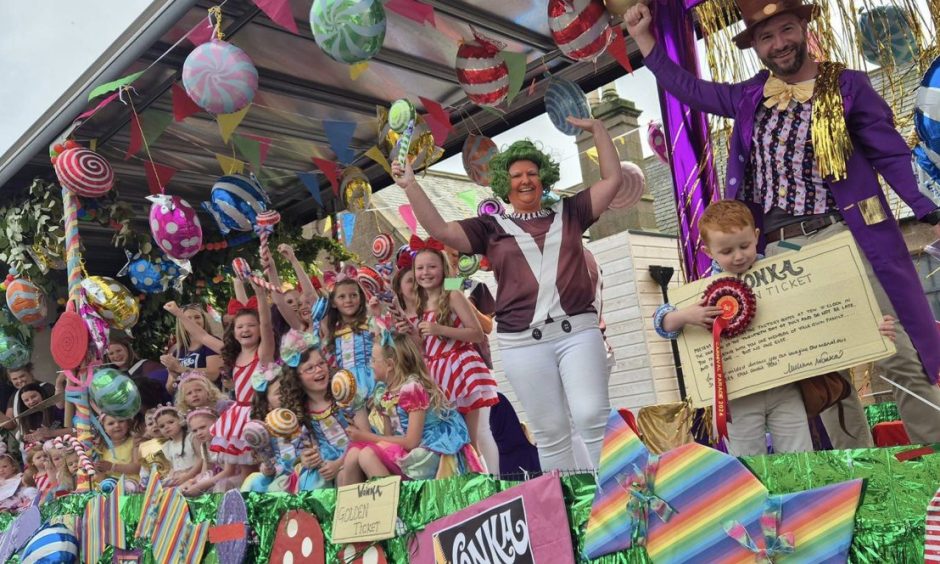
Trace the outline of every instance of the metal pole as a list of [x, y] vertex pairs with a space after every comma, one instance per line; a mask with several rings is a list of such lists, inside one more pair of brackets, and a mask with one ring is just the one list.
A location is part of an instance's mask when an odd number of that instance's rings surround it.
[[[649, 269], [651, 278], [658, 283], [661, 289], [664, 304], [669, 302], [668, 293], [668, 285], [674, 273], [674, 268], [657, 265], [651, 265]], [[676, 340], [670, 340], [676, 372], [679, 393], [681, 401], [685, 401], [687, 396], [678, 345]]]

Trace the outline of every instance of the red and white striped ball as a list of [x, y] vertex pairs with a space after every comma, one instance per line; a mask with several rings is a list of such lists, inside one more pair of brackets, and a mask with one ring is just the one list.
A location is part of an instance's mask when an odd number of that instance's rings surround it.
[[455, 66], [459, 84], [472, 102], [482, 106], [495, 106], [502, 102], [508, 94], [509, 88], [509, 69], [497, 45], [478, 38], [459, 45]]
[[549, 26], [554, 41], [565, 55], [577, 61], [594, 60], [602, 54], [613, 39], [613, 31], [610, 24], [610, 14], [606, 9], [602, 0], [549, 0], [548, 7]]
[[109, 162], [95, 152], [83, 147], [75, 147], [64, 151], [56, 158], [54, 168], [61, 184], [73, 193], [81, 197], [96, 198], [103, 196], [113, 187], [114, 179], [114, 172]]
[[393, 252], [393, 247], [394, 243], [392, 237], [387, 233], [381, 233], [375, 237], [372, 243], [372, 254], [379, 262], [385, 262], [391, 259]]

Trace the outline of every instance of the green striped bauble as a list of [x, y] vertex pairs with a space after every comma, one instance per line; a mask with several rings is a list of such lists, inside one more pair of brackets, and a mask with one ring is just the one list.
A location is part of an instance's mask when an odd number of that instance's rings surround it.
[[368, 60], [377, 54], [383, 45], [386, 29], [386, 13], [380, 0], [314, 0], [310, 13], [310, 21], [312, 32], [318, 45], [331, 58], [342, 63], [353, 64]]
[[130, 419], [138, 413], [141, 405], [141, 398], [136, 385], [131, 378], [119, 370], [109, 367], [104, 367], [95, 370], [89, 389], [91, 399], [101, 412], [119, 419]]

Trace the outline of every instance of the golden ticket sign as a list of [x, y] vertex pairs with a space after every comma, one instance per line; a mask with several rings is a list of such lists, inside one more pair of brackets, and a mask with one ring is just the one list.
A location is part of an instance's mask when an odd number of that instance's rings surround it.
[[[878, 326], [883, 317], [865, 273], [865, 267], [851, 234], [847, 232], [818, 243], [759, 261], [740, 278], [753, 290], [757, 299], [756, 316], [747, 330], [738, 336], [722, 340], [722, 352], [729, 399], [741, 397], [788, 383], [886, 358], [896, 353], [893, 343], [879, 333]], [[714, 400], [713, 342], [711, 332], [701, 327], [687, 326], [677, 340], [688, 394], [694, 406], [711, 405]], [[680, 309], [699, 302], [712, 277], [687, 284], [671, 292], [670, 301]]]
[[334, 513], [332, 543], [343, 544], [387, 539], [396, 536], [395, 528], [401, 479], [399, 476], [390, 476], [365, 483], [337, 488], [336, 507]]

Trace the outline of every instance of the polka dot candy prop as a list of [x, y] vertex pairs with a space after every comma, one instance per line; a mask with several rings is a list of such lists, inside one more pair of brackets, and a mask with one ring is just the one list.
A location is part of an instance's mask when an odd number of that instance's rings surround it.
[[124, 330], [131, 328], [137, 323], [139, 312], [139, 303], [129, 291], [121, 284], [112, 278], [100, 276], [91, 276], [86, 278], [81, 283], [81, 287], [85, 290], [87, 303], [115, 329]]
[[313, 0], [310, 11], [310, 23], [313, 36], [323, 52], [336, 61], [350, 65], [368, 60], [378, 53], [384, 41], [386, 30], [386, 12], [380, 0]]
[[66, 149], [56, 157], [54, 165], [55, 171], [62, 186], [79, 196], [89, 198], [97, 198], [103, 196], [112, 189], [114, 182], [114, 172], [109, 162], [95, 152], [81, 146], [76, 146]]
[[182, 72], [182, 82], [187, 94], [197, 105], [209, 112], [216, 114], [227, 114], [236, 112], [248, 106], [252, 101], [258, 88], [258, 73], [250, 58], [243, 50], [227, 42], [216, 39], [196, 47], [184, 61]]
[[548, 0], [548, 19], [550, 31], [555, 42], [565, 55], [577, 61], [588, 61], [597, 59], [606, 49], [614, 37], [610, 24], [610, 15], [607, 11], [602, 0]]
[[325, 564], [324, 538], [323, 533], [318, 521], [309, 513], [299, 510], [292, 510], [284, 514], [278, 526], [274, 539], [271, 553], [268, 563], [273, 564]]
[[194, 208], [187, 202], [177, 196], [170, 196], [161, 194], [150, 196], [146, 198], [152, 202], [149, 217], [151, 232], [154, 240], [159, 248], [169, 257], [179, 260], [187, 260], [197, 254], [202, 247], [202, 241], [203, 235], [201, 225]]

